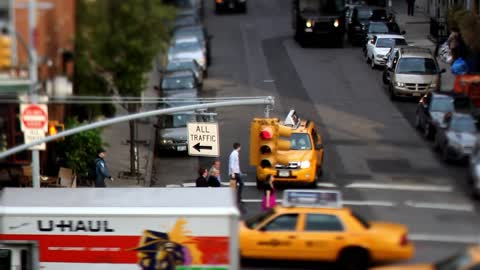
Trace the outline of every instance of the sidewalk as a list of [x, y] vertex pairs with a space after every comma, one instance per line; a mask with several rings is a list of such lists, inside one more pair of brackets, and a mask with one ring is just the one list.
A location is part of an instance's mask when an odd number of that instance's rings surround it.
[[[392, 9], [395, 14], [396, 19], [401, 29], [406, 31], [405, 37], [408, 43], [411, 45], [429, 48], [434, 52], [436, 44], [429, 39], [428, 36], [430, 32], [430, 17], [422, 11], [418, 9], [418, 3], [416, 6], [414, 16], [407, 16], [407, 4], [406, 0], [392, 0]], [[441, 75], [441, 90], [446, 91], [452, 91], [455, 77], [450, 70], [450, 65], [444, 62], [439, 58], [437, 56], [437, 61], [439, 65], [440, 69], [444, 69], [447, 71]]]
[[[104, 129], [102, 136], [104, 140], [107, 144], [106, 148], [106, 160], [111, 174], [115, 182], [105, 180], [107, 187], [146, 187], [150, 186], [151, 178], [151, 169], [154, 156], [155, 132], [154, 124], [156, 117], [148, 118], [137, 120], [137, 127], [138, 131], [137, 139], [139, 142], [138, 146], [139, 166], [139, 170], [141, 174], [140, 178], [124, 176], [130, 169], [130, 147], [128, 142], [130, 131], [128, 122], [118, 124], [110, 126]], [[152, 70], [148, 75], [148, 80], [147, 87], [144, 91], [142, 97], [158, 97], [157, 93], [153, 88], [159, 81], [158, 73], [154, 65], [152, 65]], [[116, 105], [116, 116], [125, 115], [129, 113], [120, 105]], [[142, 104], [141, 111], [156, 109], [156, 104]]]

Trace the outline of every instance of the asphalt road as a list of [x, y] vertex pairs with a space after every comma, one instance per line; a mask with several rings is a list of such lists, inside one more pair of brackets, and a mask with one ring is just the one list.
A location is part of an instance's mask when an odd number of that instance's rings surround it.
[[[462, 164], [446, 165], [437, 157], [432, 148], [412, 126], [416, 105], [415, 100], [390, 101], [382, 84], [380, 71], [370, 69], [366, 64], [360, 49], [345, 44], [345, 48], [302, 48], [293, 40], [290, 25], [290, 0], [257, 0], [249, 2], [248, 14], [227, 14], [217, 16], [213, 14], [213, 1], [207, 1], [206, 24], [212, 36], [212, 62], [202, 95], [210, 97], [241, 96], [274, 96], [276, 100], [273, 115], [282, 118], [294, 107], [302, 118], [313, 120], [318, 126], [325, 143], [325, 172], [318, 188], [333, 188], [341, 190], [345, 204], [370, 220], [399, 222], [407, 225], [417, 248], [416, 257], [410, 262], [422, 262], [436, 260], [453, 253], [479, 238], [480, 219], [478, 213], [478, 204], [469, 198], [465, 184], [467, 168]], [[243, 196], [246, 201], [242, 210], [245, 217], [260, 211], [261, 193], [254, 188], [255, 168], [248, 165], [249, 129], [250, 120], [256, 116], [263, 116], [264, 108], [256, 106], [217, 109], [221, 143], [222, 179], [226, 184], [228, 156], [235, 141], [242, 143], [241, 163], [247, 184]], [[155, 159], [156, 186], [181, 185], [187, 188], [193, 184], [198, 166], [209, 166], [213, 159], [169, 154]], [[248, 262], [243, 269], [307, 269], [311, 266], [296, 263], [275, 265], [262, 262]], [[279, 190], [277, 197], [282, 197]]]

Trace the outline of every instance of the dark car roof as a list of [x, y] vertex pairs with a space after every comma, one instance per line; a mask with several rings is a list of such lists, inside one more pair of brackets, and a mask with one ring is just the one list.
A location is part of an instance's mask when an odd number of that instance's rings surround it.
[[182, 70], [178, 71], [175, 71], [169, 72], [163, 75], [164, 78], [184, 77], [185, 76], [194, 76], [194, 74], [189, 70]]

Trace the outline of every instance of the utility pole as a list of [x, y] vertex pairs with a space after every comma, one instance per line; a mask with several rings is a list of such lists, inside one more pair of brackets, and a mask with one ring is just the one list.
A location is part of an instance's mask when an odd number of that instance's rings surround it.
[[[31, 103], [37, 103], [38, 101], [37, 91], [36, 87], [37, 83], [37, 58], [35, 44], [36, 15], [36, 0], [29, 0], [28, 11], [28, 23], [29, 47], [30, 61], [29, 66], [30, 88], [29, 94]], [[40, 188], [40, 166], [39, 149], [32, 149], [32, 182], [34, 188]]]

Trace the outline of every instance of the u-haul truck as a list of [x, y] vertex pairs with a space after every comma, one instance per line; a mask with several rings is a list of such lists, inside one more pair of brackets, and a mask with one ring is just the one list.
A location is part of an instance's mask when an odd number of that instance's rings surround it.
[[67, 189], [57, 189], [7, 188], [0, 192], [0, 269], [16, 270], [20, 269], [39, 270], [101, 270], [105, 269], [126, 270], [175, 270], [201, 269], [206, 270], [238, 270], [238, 224], [239, 214], [234, 202], [232, 191], [228, 188], [192, 188], [188, 189], [174, 188], [117, 188], [97, 189], [89, 188]]

